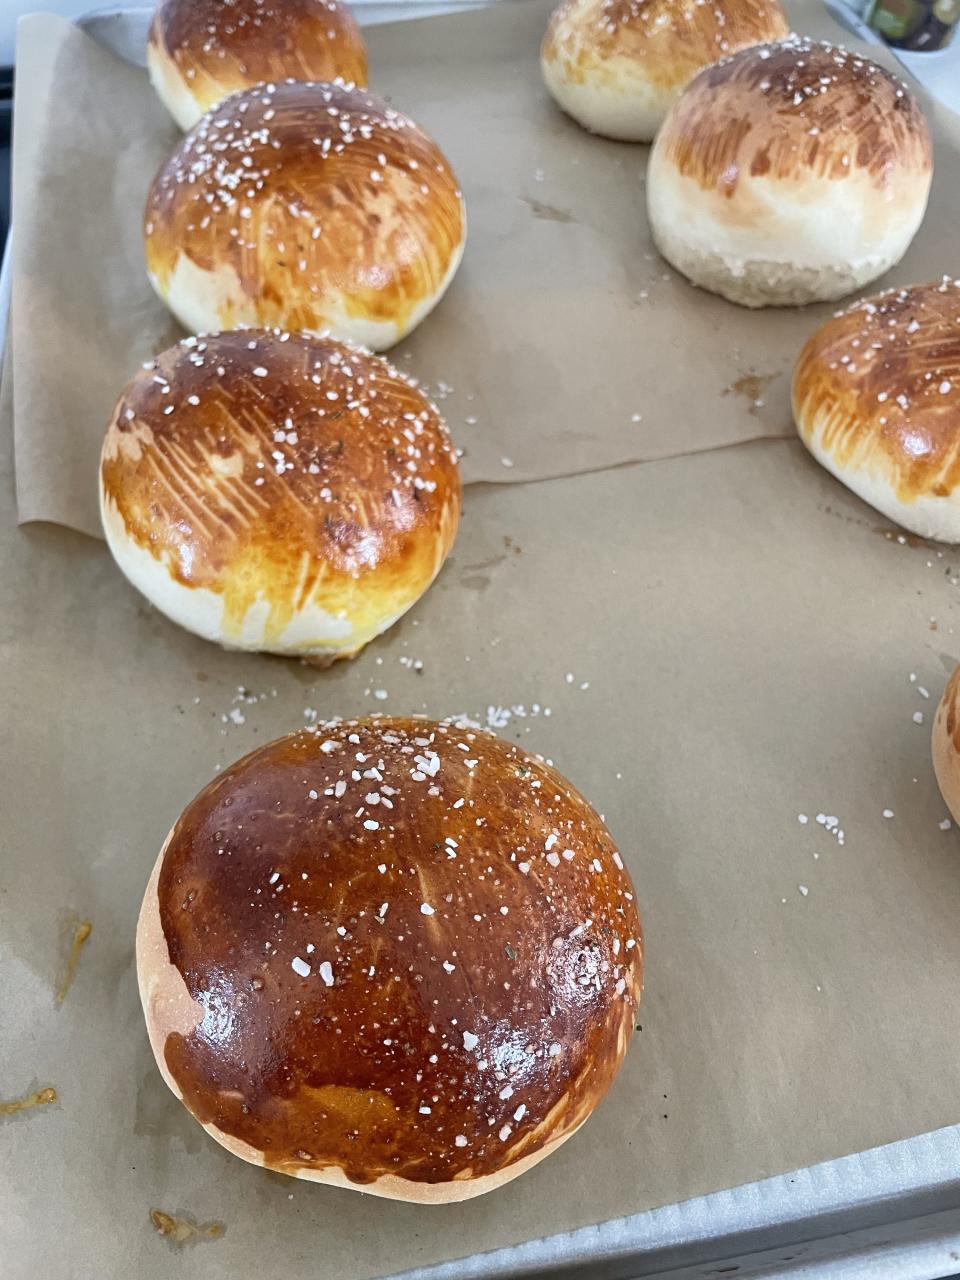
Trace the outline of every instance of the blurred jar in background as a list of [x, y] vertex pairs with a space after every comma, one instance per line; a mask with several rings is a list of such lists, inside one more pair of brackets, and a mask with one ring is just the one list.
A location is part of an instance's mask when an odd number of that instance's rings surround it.
[[908, 50], [924, 52], [942, 49], [949, 44], [960, 20], [960, 0], [866, 0], [863, 10], [863, 20], [892, 46]]

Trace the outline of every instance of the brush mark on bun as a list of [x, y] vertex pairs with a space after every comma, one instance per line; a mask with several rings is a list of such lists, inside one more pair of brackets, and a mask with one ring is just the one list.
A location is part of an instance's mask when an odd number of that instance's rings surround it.
[[785, 181], [811, 175], [843, 181], [858, 173], [868, 175], [872, 185], [894, 197], [909, 175], [930, 172], [933, 150], [926, 120], [914, 96], [902, 81], [870, 60], [839, 47], [794, 36], [781, 42], [744, 50], [700, 72], [668, 116], [659, 144], [681, 175], [692, 178], [704, 189], [718, 188], [732, 198], [743, 174]]

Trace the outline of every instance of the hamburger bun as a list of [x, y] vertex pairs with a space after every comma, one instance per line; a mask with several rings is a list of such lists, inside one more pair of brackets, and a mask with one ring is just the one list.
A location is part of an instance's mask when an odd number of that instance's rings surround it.
[[212, 1137], [240, 1158], [301, 1178], [419, 1203], [457, 1202], [496, 1188], [532, 1166], [577, 1131], [611, 1085], [630, 1043], [642, 979], [642, 942], [633, 886], [613, 842], [596, 812], [553, 767], [492, 735], [455, 722], [374, 718], [326, 724], [290, 735], [255, 751], [217, 777], [185, 809], [163, 847], [146, 890], [137, 931], [137, 974], [151, 1045], [165, 1081]]
[[191, 129], [205, 112], [236, 91], [289, 78], [327, 81], [337, 79], [365, 86], [367, 71], [366, 53], [360, 30], [348, 7], [339, 0], [161, 0], [155, 11], [147, 42], [147, 65], [150, 79], [161, 100], [183, 130]]
[[231, 648], [261, 650], [324, 662], [353, 655], [400, 617], [431, 584], [453, 543], [459, 518], [461, 488], [454, 450], [441, 417], [416, 387], [380, 358], [329, 340], [281, 332], [239, 331], [186, 340], [146, 364], [129, 383], [118, 402], [104, 442], [100, 467], [102, 521], [108, 545], [122, 572], [156, 607], [187, 630]]
[[780, 42], [746, 49], [701, 72], [684, 91], [668, 115], [652, 149], [647, 178], [648, 213], [654, 240], [664, 257], [694, 284], [746, 306], [791, 305], [841, 298], [877, 278], [901, 259], [924, 217], [932, 174], [932, 149], [927, 123], [915, 98], [902, 81], [868, 59], [837, 46], [794, 36]]
[[147, 198], [144, 228], [146, 266], [152, 285], [183, 326], [194, 334], [241, 327], [273, 327], [324, 333], [379, 351], [390, 347], [412, 330], [439, 301], [454, 275], [464, 250], [466, 227], [463, 200], [454, 175], [436, 143], [406, 116], [367, 92], [337, 84], [286, 81], [231, 95], [188, 133], [158, 171]]

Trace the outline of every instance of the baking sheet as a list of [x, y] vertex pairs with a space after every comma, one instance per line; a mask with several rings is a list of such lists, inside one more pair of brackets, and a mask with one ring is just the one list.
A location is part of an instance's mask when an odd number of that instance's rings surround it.
[[[630, 1214], [958, 1120], [956, 1036], [958, 849], [928, 767], [927, 735], [933, 703], [957, 657], [955, 568], [947, 552], [892, 538], [881, 520], [819, 471], [795, 442], [773, 441], [548, 483], [469, 489], [462, 537], [438, 584], [412, 615], [352, 664], [322, 675], [280, 660], [222, 653], [176, 630], [130, 591], [97, 544], [61, 528], [16, 528], [11, 457], [4, 455], [0, 497], [0, 697], [7, 714], [0, 744], [4, 810], [0, 862], [0, 1099], [54, 1085], [59, 1102], [0, 1119], [0, 1224], [6, 1276], [225, 1277], [279, 1269], [292, 1279], [374, 1276]], [[636, 878], [648, 936], [648, 989], [635, 1042], [612, 1096], [568, 1147], [507, 1191], [467, 1205], [427, 1211], [302, 1184], [241, 1165], [209, 1141], [165, 1089], [149, 1055], [136, 997], [132, 947], [138, 901], [158, 845], [177, 812], [220, 764], [313, 716], [370, 710], [468, 712], [552, 757], [605, 813]], [[83, 917], [94, 924], [63, 1006], [54, 1005], [65, 962], [64, 925]], [[154, 1230], [151, 1209], [216, 1229], [177, 1247]], [[681, 379], [706, 406], [717, 389], [689, 374]], [[839, 816], [844, 844], [814, 819]], [[32, 436], [18, 415], [18, 450]]]
[[[928, 766], [929, 713], [957, 653], [955, 576], [948, 554], [887, 538], [873, 515], [814, 465], [796, 442], [766, 443], [528, 486], [478, 487], [468, 491], [464, 527], [453, 558], [421, 606], [356, 661], [322, 675], [280, 660], [224, 653], [174, 628], [131, 592], [99, 545], [60, 528], [13, 528], [11, 474], [5, 472], [0, 567], [13, 606], [2, 617], [0, 684], [9, 727], [0, 747], [5, 793], [0, 992], [5, 1021], [0, 1068], [6, 1098], [52, 1084], [61, 1100], [3, 1122], [1, 1225], [11, 1277], [78, 1274], [168, 1276], [171, 1245], [150, 1225], [151, 1208], [223, 1226], [223, 1235], [188, 1245], [190, 1274], [223, 1278], [277, 1265], [296, 1278], [373, 1276], [665, 1204], [957, 1121], [960, 1074], [953, 1009], [960, 970], [958, 848]], [[207, 1139], [163, 1085], [149, 1055], [135, 990], [132, 944], [138, 901], [157, 847], [175, 815], [218, 765], [307, 718], [365, 710], [467, 712], [553, 758], [604, 812], [635, 877], [649, 941], [648, 985], [635, 1042], [613, 1092], [579, 1136], [507, 1192], [444, 1210], [425, 1210], [301, 1184], [240, 1164]], [[53, 1002], [63, 960], [59, 929], [66, 911], [94, 922], [74, 983], [59, 1011]], [[814, 818], [838, 816], [844, 844]]]
[[[647, 228], [642, 184], [647, 149], [590, 137], [554, 108], [541, 84], [536, 54], [550, 5], [542, 0], [515, 0], [491, 10], [369, 29], [372, 86], [428, 126], [447, 152], [465, 190], [470, 228], [465, 259], [450, 291], [433, 315], [392, 354], [401, 367], [427, 382], [465, 453], [464, 479], [470, 481], [524, 481], [789, 434], [788, 373], [798, 347], [830, 307], [750, 313], [692, 288], [656, 257]], [[51, 519], [99, 537], [94, 474], [104, 426], [120, 389], [141, 361], [180, 333], [145, 281], [139, 225], [145, 194], [156, 167], [178, 136], [141, 70], [118, 59], [70, 24], [48, 15], [26, 19], [21, 28], [15, 152], [32, 147], [31, 168], [18, 167], [14, 186], [15, 264], [13, 315], [17, 476], [20, 520]], [[919, 91], [935, 133], [937, 170], [930, 207], [921, 235], [888, 282], [937, 278], [952, 261], [956, 190], [960, 188], [960, 120]], [[849, 42], [847, 33], [815, 4], [799, 2], [792, 11], [797, 27], [811, 34]]]
[[392, 1280], [498, 1280], [545, 1276], [568, 1280], [716, 1280], [717, 1275], [744, 1274], [755, 1280], [794, 1280], [800, 1268], [804, 1280], [862, 1277], [867, 1280], [931, 1280], [953, 1274], [960, 1252], [960, 1127], [954, 1126], [765, 1180], [558, 1235], [402, 1273]]

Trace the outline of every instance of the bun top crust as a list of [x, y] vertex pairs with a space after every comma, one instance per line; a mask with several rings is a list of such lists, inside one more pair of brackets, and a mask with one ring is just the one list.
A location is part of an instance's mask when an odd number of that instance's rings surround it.
[[657, 141], [657, 149], [680, 173], [704, 188], [732, 198], [746, 176], [790, 183], [811, 179], [845, 181], [856, 176], [867, 179], [877, 193], [879, 204], [916, 201], [916, 177], [929, 177], [932, 169], [932, 146], [926, 120], [915, 98], [904, 83], [867, 58], [828, 43], [792, 36], [780, 42], [748, 48], [703, 70], [686, 89], [668, 115]]
[[375, 718], [324, 725], [268, 744], [224, 772], [190, 804], [172, 831], [159, 868], [158, 903], [166, 950], [195, 1002], [197, 1025], [185, 1034], [181, 1008], [163, 1027], [164, 1006], [146, 1012], [169, 1074], [195, 1117], [262, 1154], [264, 1163], [288, 1173], [334, 1167], [361, 1185], [389, 1175], [425, 1184], [477, 1178], [512, 1165], [581, 1123], [610, 1085], [629, 1042], [642, 976], [642, 942], [632, 885], [606, 829], [593, 809], [555, 769], [484, 731], [450, 722]]
[[960, 665], [954, 671], [945, 688], [935, 716], [935, 727], [934, 740], [936, 744], [938, 732], [942, 733], [945, 746], [949, 745], [955, 758], [960, 755]]
[[901, 501], [908, 504], [921, 497], [948, 497], [960, 483], [960, 282], [945, 277], [942, 281], [903, 289], [889, 289], [835, 315], [811, 336], [799, 356], [793, 378], [794, 413], [801, 436], [828, 456], [838, 473], [852, 468], [886, 478]]
[[443, 288], [459, 258], [465, 235], [465, 213], [458, 183], [437, 144], [410, 119], [367, 92], [335, 84], [288, 81], [235, 94], [202, 119], [183, 139], [157, 173], [147, 199], [144, 228], [147, 268], [162, 296], [168, 296], [172, 277], [182, 258], [215, 280], [222, 277], [237, 282], [220, 307], [218, 326], [227, 329], [248, 321], [234, 313], [253, 302], [258, 325], [319, 332], [335, 328], [337, 318], [361, 316], [397, 325], [398, 333]]
[[285, 79], [322, 80], [342, 79], [362, 86], [366, 84], [367, 60], [360, 29], [348, 7], [335, 0], [164, 0], [155, 11], [148, 38], [148, 57], [152, 60], [162, 55], [173, 64], [200, 115], [232, 92], [261, 83]]
[[644, 78], [656, 87], [667, 89], [683, 86], [702, 66], [744, 46], [776, 39], [789, 33], [789, 26], [779, 0], [718, 0], [714, 3], [679, 0], [564, 0], [551, 15], [541, 53], [546, 61], [565, 60], [567, 74], [573, 79], [587, 70], [594, 74], [607, 63], [612, 78], [617, 78], [617, 63], [635, 61]]
[[334, 341], [297, 334], [245, 330], [186, 340], [146, 364], [123, 391], [107, 433], [100, 466], [104, 507], [116, 513], [125, 538], [162, 563], [179, 584], [213, 591], [224, 598], [224, 626], [238, 632], [254, 603], [268, 602], [267, 639], [281, 635], [294, 613], [315, 595], [329, 614], [345, 613], [357, 634], [367, 636], [374, 620], [402, 612], [432, 581], [452, 543], [459, 518], [460, 479], [453, 447], [441, 417], [420, 391], [382, 359]]
[[958, 666], [948, 681], [934, 716], [931, 735], [931, 748], [934, 770], [942, 796], [955, 821], [960, 823], [960, 666]]

